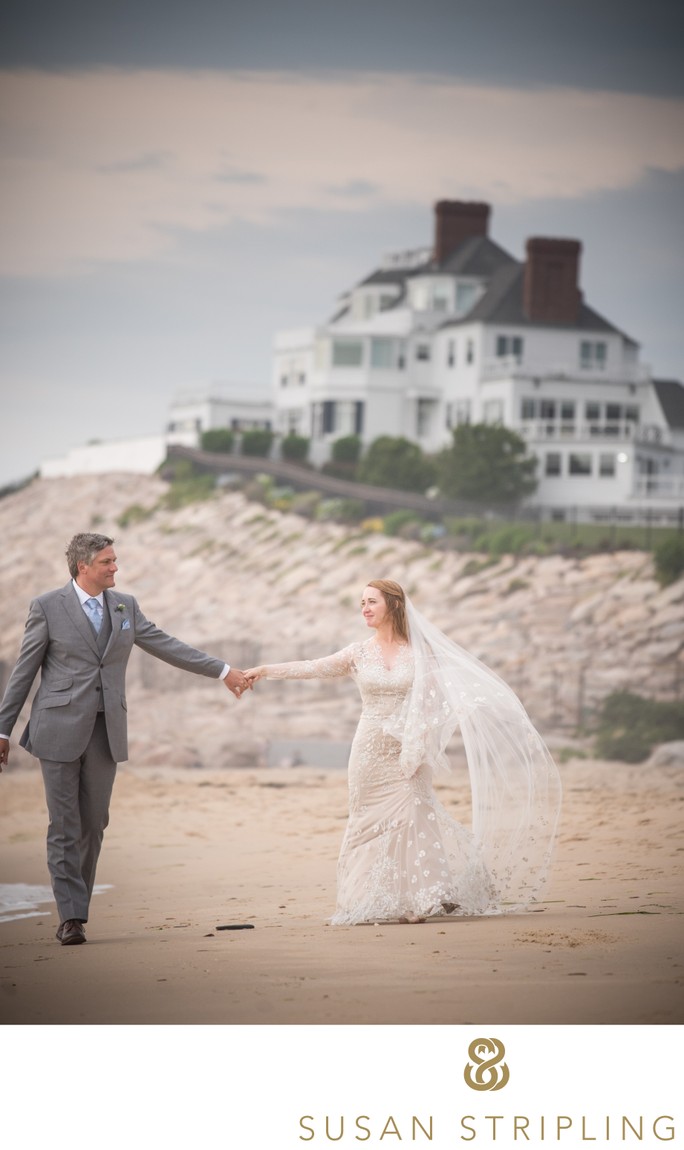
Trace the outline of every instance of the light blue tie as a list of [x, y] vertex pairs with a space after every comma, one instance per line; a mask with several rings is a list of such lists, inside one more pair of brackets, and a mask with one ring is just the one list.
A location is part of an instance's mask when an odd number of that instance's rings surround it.
[[94, 628], [96, 633], [99, 633], [102, 622], [102, 618], [100, 605], [96, 598], [90, 598], [84, 602], [87, 609], [90, 621]]

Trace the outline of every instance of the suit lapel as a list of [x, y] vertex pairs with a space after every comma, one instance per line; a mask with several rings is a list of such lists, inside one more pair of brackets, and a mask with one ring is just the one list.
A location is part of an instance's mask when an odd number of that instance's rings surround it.
[[64, 589], [63, 595], [65, 608], [78, 632], [96, 654], [99, 655], [95, 633], [86, 616], [71, 582]]

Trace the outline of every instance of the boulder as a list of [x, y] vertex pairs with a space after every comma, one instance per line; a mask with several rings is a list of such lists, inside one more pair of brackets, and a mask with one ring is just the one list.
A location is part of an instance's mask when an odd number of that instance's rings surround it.
[[684, 768], [684, 740], [680, 740], [661, 744], [655, 749], [647, 763], [647, 767], [677, 767]]

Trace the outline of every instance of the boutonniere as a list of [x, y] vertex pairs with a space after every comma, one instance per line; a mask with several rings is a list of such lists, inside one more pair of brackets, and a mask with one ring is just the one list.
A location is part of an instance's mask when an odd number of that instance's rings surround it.
[[125, 609], [125, 605], [123, 603], [119, 603], [115, 608], [116, 612], [124, 613]]

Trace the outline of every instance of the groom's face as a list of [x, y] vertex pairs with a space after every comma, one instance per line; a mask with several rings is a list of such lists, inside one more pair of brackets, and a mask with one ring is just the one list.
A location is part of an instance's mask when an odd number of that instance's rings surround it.
[[79, 563], [78, 584], [91, 595], [97, 595], [106, 589], [115, 586], [115, 575], [118, 569], [114, 549], [111, 545], [94, 554], [91, 564]]

